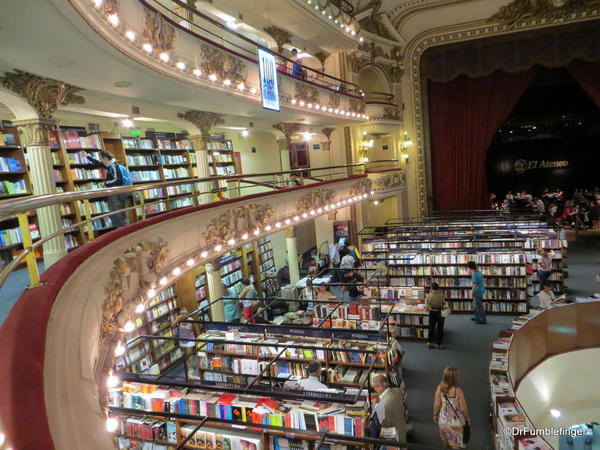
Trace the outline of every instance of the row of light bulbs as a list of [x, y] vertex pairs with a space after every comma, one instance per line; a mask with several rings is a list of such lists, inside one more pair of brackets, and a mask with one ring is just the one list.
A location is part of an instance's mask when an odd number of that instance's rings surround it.
[[[200, 68], [186, 62], [180, 58], [175, 62], [174, 67], [183, 72], [191, 73], [194, 77], [199, 78], [204, 76], [213, 83], [221, 82], [223, 86], [232, 88], [241, 92], [245, 92], [247, 88], [244, 82], [236, 82], [227, 78], [220, 80], [217, 74], [213, 73], [204, 73]], [[138, 39], [137, 33], [132, 30], [127, 30], [122, 33], [127, 40], [132, 44], [140, 48], [149, 55], [156, 55], [161, 62], [171, 65], [172, 61], [171, 55], [167, 52], [157, 53], [151, 43], [147, 42], [143, 42]], [[113, 28], [119, 27], [120, 21], [118, 15], [115, 13], [107, 16], [106, 19]], [[104, 0], [92, 0], [96, 8], [100, 8]], [[251, 87], [248, 91], [253, 95], [257, 95], [259, 90], [255, 87]]]
[[299, 100], [295, 98], [292, 98], [291, 103], [293, 105], [297, 105], [301, 107], [305, 107], [308, 109], [319, 111], [326, 112], [336, 115], [345, 116], [360, 119], [369, 120], [369, 116], [365, 114], [347, 111], [337, 108], [330, 107], [316, 103], [307, 102], [303, 100]]
[[[344, 24], [343, 21], [337, 18], [334, 18], [330, 11], [328, 14], [326, 7], [321, 9], [318, 4], [318, 0], [314, 0], [314, 9], [318, 11], [321, 11], [322, 15], [327, 15], [329, 20], [333, 22], [337, 26], [339, 23], [340, 28], [353, 37], [357, 37], [357, 32], [354, 27], [350, 24]], [[308, 5], [312, 6], [313, 0], [305, 0]], [[359, 37], [359, 42], [363, 42], [363, 37]]]
[[[180, 57], [174, 65], [181, 72], [190, 74], [199, 79], [203, 77], [214, 83], [220, 83], [227, 88], [231, 88], [239, 92], [246, 92], [247, 88], [246, 84], [242, 81], [238, 82], [227, 78], [220, 80], [218, 75], [214, 73], [204, 73], [200, 68], [186, 62]], [[294, 98], [290, 101], [292, 105], [298, 105], [307, 109], [351, 118], [368, 120], [370, 118], [365, 114], [357, 113], [329, 107], [298, 100]], [[126, 30], [123, 34], [128, 41], [148, 54], [156, 56], [157, 53], [150, 42], [143, 42], [139, 41], [137, 33], [131, 30]], [[168, 65], [172, 65], [172, 56], [167, 52], [160, 52], [157, 56], [160, 61]], [[115, 29], [121, 23], [117, 14], [109, 14], [106, 19]], [[248, 91], [252, 96], [256, 96], [260, 93], [256, 87], [251, 87]], [[97, 9], [100, 7], [104, 0], [92, 0]]]
[[[374, 190], [369, 193], [363, 193], [343, 200], [337, 201], [309, 211], [282, 219], [277, 221], [273, 224], [266, 224], [262, 230], [259, 226], [250, 233], [243, 233], [240, 237], [239, 241], [233, 238], [229, 239], [226, 243], [226, 245], [218, 244], [211, 248], [203, 250], [199, 254], [199, 261], [192, 257], [185, 262], [186, 268], [191, 268], [197, 264], [200, 260], [206, 260], [210, 255], [213, 259], [224, 250], [230, 249], [238, 244], [257, 237], [264, 233], [268, 233], [275, 229], [281, 229], [311, 218], [324, 213], [348, 206], [353, 203], [367, 199], [370, 195], [374, 195]], [[149, 302], [156, 298], [158, 293], [174, 282], [183, 272], [182, 267], [176, 266], [169, 274], [160, 278], [158, 282], [159, 288], [154, 286], [146, 292], [146, 300], [143, 300], [136, 306], [135, 313], [140, 314], [144, 312], [146, 308], [146, 301]], [[120, 383], [120, 379], [110, 371], [106, 381], [108, 388], [114, 388]], [[107, 431], [114, 432], [118, 427], [118, 419], [108, 416], [106, 424]], [[124, 325], [122, 329], [123, 333], [132, 333], [135, 329], [135, 324], [133, 320], [128, 320]], [[126, 346], [120, 341], [115, 348], [114, 353], [115, 357], [121, 357], [126, 351]]]

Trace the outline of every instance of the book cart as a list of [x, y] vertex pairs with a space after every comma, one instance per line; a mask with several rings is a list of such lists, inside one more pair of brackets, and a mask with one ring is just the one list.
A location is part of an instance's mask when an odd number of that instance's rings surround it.
[[[293, 444], [308, 448], [317, 448], [326, 441], [342, 448], [366, 447], [378, 442], [391, 446], [392, 441], [372, 440], [363, 436], [363, 421], [370, 409], [370, 389], [371, 375], [375, 370], [388, 372], [391, 368], [390, 350], [393, 346], [386, 336], [373, 331], [337, 330], [304, 326], [282, 327], [265, 324], [231, 324], [202, 321], [205, 311], [200, 309], [183, 318], [179, 323], [192, 323], [202, 330], [196, 338], [153, 336], [137, 336], [136, 341], [192, 341], [196, 348], [187, 352], [183, 362], [183, 371], [176, 369], [158, 374], [117, 373], [123, 385], [112, 389], [110, 395], [110, 414], [119, 418], [121, 425], [117, 442], [120, 448], [132, 448], [133, 443], [144, 441], [170, 448], [229, 448], [282, 448]], [[337, 387], [337, 391], [317, 392], [287, 389], [281, 384], [291, 376], [282, 376], [287, 367], [296, 366], [296, 372], [315, 359], [320, 360], [329, 374], [339, 366], [347, 370], [360, 368], [367, 373], [358, 383], [326, 382], [330, 387]], [[221, 381], [203, 375], [209, 370], [222, 375]], [[231, 358], [232, 365], [223, 362]], [[227, 444], [217, 442], [229, 439]]]

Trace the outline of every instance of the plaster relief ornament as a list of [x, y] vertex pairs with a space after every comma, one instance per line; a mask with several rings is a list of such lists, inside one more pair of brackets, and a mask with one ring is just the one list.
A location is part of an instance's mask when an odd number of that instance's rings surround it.
[[269, 204], [264, 204], [253, 203], [246, 205], [241, 205], [227, 210], [211, 220], [202, 234], [202, 238], [205, 244], [222, 244], [233, 238], [237, 238], [244, 233], [249, 233], [255, 229], [267, 225], [273, 214], [273, 207]]
[[322, 188], [320, 189], [314, 190], [307, 193], [300, 198], [297, 203], [296, 209], [298, 213], [302, 213], [311, 210], [324, 207], [325, 205], [334, 201], [335, 195], [334, 191], [332, 189]]
[[144, 38], [156, 49], [160, 52], [169, 53], [174, 49], [175, 39], [175, 29], [172, 25], [165, 21], [162, 15], [157, 12], [145, 9], [145, 27], [143, 33]]
[[310, 86], [305, 83], [295, 82], [295, 95], [296, 99], [305, 101], [307, 103], [319, 103], [319, 93], [317, 88]]
[[13, 72], [6, 72], [0, 79], [2, 86], [14, 92], [18, 95], [26, 100], [35, 110], [41, 119], [51, 119], [56, 110], [61, 106], [69, 104], [83, 104], [85, 101], [84, 97], [78, 94], [82, 89], [60, 81], [51, 78], [41, 77], [37, 75], [15, 69]]
[[403, 186], [405, 181], [405, 174], [399, 171], [395, 171], [382, 177], [376, 178], [374, 182], [374, 186], [376, 191], [383, 190], [387, 190]]
[[201, 66], [205, 73], [216, 74], [222, 80], [229, 79], [232, 83], [237, 84], [241, 82], [246, 82], [247, 76], [247, 71], [245, 65], [240, 58], [234, 56], [215, 47], [204, 44], [201, 47], [200, 55], [203, 62]]
[[361, 181], [354, 184], [350, 187], [350, 191], [349, 192], [351, 197], [352, 197], [363, 194], [367, 194], [371, 192], [372, 188], [372, 182], [369, 178], [365, 180]]
[[569, 18], [573, 14], [580, 13], [600, 7], [600, 0], [513, 0], [502, 8], [488, 20], [498, 22], [509, 27], [514, 27], [517, 23], [529, 20], [561, 20]]

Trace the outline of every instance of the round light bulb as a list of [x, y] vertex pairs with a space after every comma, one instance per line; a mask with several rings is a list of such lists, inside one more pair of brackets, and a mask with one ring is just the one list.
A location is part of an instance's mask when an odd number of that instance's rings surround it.
[[371, 190], [370, 195], [373, 195], [374, 193], [374, 191], [372, 191]]
[[139, 314], [140, 313], [142, 313], [145, 309], [145, 305], [143, 303], [139, 303], [136, 307], [135, 312]]
[[119, 19], [117, 14], [112, 14], [108, 16], [107, 19], [110, 24], [115, 27], [119, 24]]
[[322, 107], [318, 104], [316, 104], [315, 107], [316, 110], [320, 110], [321, 108]]
[[193, 72], [194, 76], [198, 77], [201, 76], [202, 72], [200, 69], [197, 68], [193, 70]]
[[267, 225], [266, 227], [265, 225], [265, 230], [268, 231], [269, 231], [273, 228], [272, 227], [271, 225]]
[[282, 226], [281, 222], [276, 222], [275, 225], [276, 228], [280, 228]]
[[313, 107], [313, 104], [312, 103], [308, 103], [307, 107], [310, 109], [314, 108]]
[[305, 105], [305, 101], [301, 100], [299, 104], [301, 105], [299, 106], [304, 106]]
[[119, 423], [117, 419], [112, 417], [108, 417], [106, 423], [106, 430], [110, 433], [112, 433], [116, 431], [119, 425]]
[[256, 236], [260, 234], [260, 229], [255, 229], [253, 232], [254, 235]]
[[227, 242], [228, 245], [232, 246], [236, 243], [235, 239], [229, 239]]
[[148, 43], [144, 43], [142, 47], [142, 49], [148, 53], [150, 53], [154, 50], [153, 49], [152, 45]]
[[181, 269], [178, 267], [177, 267], [173, 269], [172, 274], [175, 276], [177, 276], [181, 274]]
[[294, 97], [291, 101], [291, 102], [294, 106], [297, 102], [297, 101]]
[[156, 296], [156, 292], [155, 289], [149, 289], [147, 292], [148, 299], [151, 299], [155, 297]]
[[180, 61], [176, 64], [176, 67], [180, 70], [185, 70], [186, 66], [186, 64], [184, 62]]
[[253, 87], [253, 88], [250, 89], [251, 94], [255, 94], [257, 93], [257, 89]]
[[328, 211], [330, 209], [329, 205], [325, 205], [324, 208], [325, 211]]
[[167, 62], [170, 60], [170, 56], [166, 52], [162, 52], [159, 56], [159, 57], [162, 61], [166, 63]]
[[322, 213], [323, 209], [322, 208], [318, 208], [317, 211], [318, 214]]
[[294, 216], [294, 221], [299, 221], [300, 219], [300, 217], [298, 216]]
[[227, 79], [226, 78], [223, 82], [224, 85], [227, 86], [231, 86], [232, 83], [231, 80]]
[[124, 354], [126, 349], [125, 348], [122, 344], [118, 344], [116, 347], [114, 352], [117, 357], [122, 355]]
[[130, 41], [134, 41], [136, 37], [136, 33], [130, 30], [125, 33], [126, 38]]
[[162, 286], [166, 285], [168, 281], [167, 277], [162, 277], [161, 279], [160, 277], [159, 284]]
[[249, 237], [248, 233], [244, 233], [242, 236], [243, 241], [244, 240], [248, 239], [248, 235]]
[[316, 214], [315, 210], [310, 210], [310, 215], [315, 215]]
[[241, 83], [238, 83], [237, 88], [238, 90], [243, 91], [245, 90], [245, 84], [243, 82], [239, 82]]
[[283, 222], [287, 225], [288, 225], [292, 222], [291, 221], [289, 218], [287, 219]]
[[213, 81], [213, 82], [217, 80], [217, 76], [214, 74], [210, 74], [209, 76], [209, 80]]
[[186, 261], [186, 265], [189, 267], [193, 266], [195, 262], [193, 258], [191, 258]]
[[108, 388], [113, 388], [117, 386], [119, 384], [120, 380], [117, 376], [111, 374], [107, 379], [107, 384]]
[[206, 258], [208, 256], [208, 252], [206, 251], [204, 251], [200, 253], [200, 257], [202, 258]]
[[104, 0], [93, 0], [95, 7], [100, 7], [102, 5], [103, 1]]
[[131, 332], [135, 329], [135, 325], [133, 321], [127, 321], [124, 326], [123, 329], [126, 333], [130, 333]]
[[222, 250], [222, 245], [218, 244], [220, 245], [216, 245], [214, 249], [217, 253], [218, 252]]

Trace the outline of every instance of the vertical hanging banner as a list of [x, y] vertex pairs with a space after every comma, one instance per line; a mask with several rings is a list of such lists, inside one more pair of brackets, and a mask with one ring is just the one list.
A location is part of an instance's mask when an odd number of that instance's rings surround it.
[[261, 87], [262, 104], [265, 109], [280, 111], [277, 72], [277, 67], [275, 57], [272, 53], [259, 48], [258, 50], [259, 68]]

